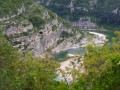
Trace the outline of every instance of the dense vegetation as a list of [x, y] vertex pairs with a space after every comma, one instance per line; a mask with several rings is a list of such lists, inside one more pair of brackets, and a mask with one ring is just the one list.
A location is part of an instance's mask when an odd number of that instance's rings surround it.
[[[86, 16], [88, 16], [96, 18], [99, 24], [104, 24], [115, 25], [119, 25], [120, 21], [120, 10], [119, 8], [120, 4], [120, 0], [83, 0], [85, 1], [81, 0], [73, 0], [74, 9], [75, 9], [74, 12], [71, 13], [69, 7], [68, 9], [67, 5], [68, 7], [71, 2], [71, 0], [63, 0], [65, 1], [57, 0], [51, 0], [50, 4], [46, 6], [48, 7], [59, 15], [66, 19], [67, 18], [68, 18], [72, 21], [75, 21], [79, 19], [79, 17]], [[112, 13], [113, 10], [117, 9], [118, 9], [117, 14]], [[50, 0], [41, 0], [45, 2], [42, 4], [46, 5], [46, 2]], [[81, 9], [77, 9], [76, 7], [80, 8]]]
[[28, 53], [29, 54], [21, 54], [19, 53], [13, 48], [12, 47], [5, 38], [4, 39], [2, 35], [0, 37], [0, 90], [52, 90], [53, 84], [55, 83], [54, 80], [55, 76], [56, 78], [55, 71], [57, 70], [55, 70], [58, 66], [58, 64], [56, 62], [48, 60], [49, 59], [44, 59], [44, 60], [33, 57], [32, 54]]
[[117, 42], [115, 38], [113, 38], [113, 42], [112, 45], [110, 45], [108, 44], [102, 47], [95, 47], [93, 48], [92, 46], [88, 46], [87, 48], [88, 52], [84, 55], [84, 61], [83, 65], [85, 66], [85, 71], [82, 75], [81, 74], [77, 80], [77, 82], [74, 82], [70, 85], [68, 90], [119, 90], [120, 88], [120, 70], [119, 72], [120, 66], [120, 40], [119, 42], [120, 38], [120, 32], [114, 32], [118, 35]]
[[120, 79], [119, 81], [120, 75], [119, 77], [120, 71], [119, 72], [120, 67], [120, 63], [119, 65], [120, 59], [120, 43], [119, 41], [116, 45], [116, 40], [112, 40], [115, 42], [111, 44], [113, 45], [112, 46], [108, 45], [105, 46], [101, 48], [93, 48], [89, 47], [88, 52], [90, 53], [85, 54], [85, 59], [84, 64], [86, 69], [87, 77], [85, 75], [85, 79], [88, 81], [86, 83], [90, 86], [92, 90], [96, 89], [99, 90], [119, 90], [120, 88]]
[[42, 28], [40, 27], [43, 26], [45, 23], [44, 19], [40, 18], [42, 17], [38, 15], [35, 15], [31, 17], [30, 16], [29, 21], [32, 22], [33, 26], [38, 28], [38, 29]]
[[[83, 74], [81, 74], [77, 80], [77, 82], [74, 82], [69, 85], [63, 82], [59, 82], [55, 81], [56, 73], [55, 75], [56, 69], [59, 65], [54, 61], [52, 61], [48, 59], [41, 59], [33, 57], [29, 52], [25, 54], [18, 53], [14, 48], [12, 48], [11, 44], [4, 38], [2, 34], [0, 36], [0, 83], [0, 89], [3, 90], [50, 90], [119, 90], [120, 88], [120, 70], [119, 72], [120, 66], [120, 33], [118, 32], [115, 33], [118, 35], [117, 43], [116, 44], [116, 39], [113, 39], [113, 41], [112, 45], [106, 45], [103, 47], [96, 47], [94, 48], [90, 46], [87, 47], [88, 53], [85, 54], [85, 59], [83, 65], [84, 65], [86, 70], [85, 71]], [[78, 73], [73, 73], [76, 74]]]
[[16, 13], [19, 7], [20, 9], [22, 5], [27, 5], [25, 6], [32, 4], [32, 1], [34, 0], [21, 0], [23, 1], [19, 0], [0, 0], [0, 16], [6, 15], [11, 13], [12, 15], [14, 11], [14, 13]]

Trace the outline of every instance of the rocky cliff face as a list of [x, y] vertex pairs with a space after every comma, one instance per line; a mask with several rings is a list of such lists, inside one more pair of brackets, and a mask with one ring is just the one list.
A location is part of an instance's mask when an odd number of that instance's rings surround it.
[[[93, 17], [97, 19], [96, 21], [101, 24], [101, 23], [108, 24], [116, 25], [120, 25], [119, 22], [120, 24], [120, 0], [40, 0], [43, 5], [50, 8], [55, 12], [62, 16], [63, 18], [68, 19], [71, 21], [75, 21], [80, 19], [79, 18], [84, 16], [88, 16], [93, 18]], [[93, 20], [95, 20], [94, 18]]]
[[[0, 26], [2, 31], [13, 44], [15, 48], [16, 47], [17, 47], [19, 51], [25, 52], [26, 51], [30, 51], [37, 57], [39, 57], [50, 52], [57, 52], [57, 50], [60, 51], [67, 49], [69, 49], [73, 46], [71, 45], [67, 48], [61, 43], [65, 42], [69, 42], [68, 38], [74, 37], [77, 35], [79, 35], [78, 38], [80, 41], [82, 36], [83, 38], [83, 36], [82, 32], [78, 29], [71, 27], [72, 26], [68, 23], [67, 23], [54, 13], [44, 7], [37, 2], [38, 3], [33, 3], [29, 8], [25, 9], [25, 11], [20, 13], [20, 14], [5, 20], [1, 21], [0, 22]], [[76, 40], [75, 39], [71, 39], [71, 43], [73, 41], [75, 42]], [[54, 49], [57, 47], [58, 49]], [[60, 47], [62, 49], [59, 49]]]

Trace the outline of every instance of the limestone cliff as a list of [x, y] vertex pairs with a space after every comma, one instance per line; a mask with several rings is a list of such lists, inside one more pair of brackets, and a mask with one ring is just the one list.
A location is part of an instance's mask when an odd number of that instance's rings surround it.
[[[73, 27], [68, 23], [67, 23], [62, 19], [54, 13], [44, 7], [38, 2], [35, 3], [33, 3], [27, 8], [26, 9], [24, 5], [24, 11], [22, 11], [18, 14], [14, 15], [14, 17], [10, 17], [6, 19], [1, 19], [0, 24], [1, 29], [4, 34], [6, 35], [10, 42], [12, 42], [13, 46], [17, 48], [18, 48], [18, 50], [23, 52], [28, 51], [30, 51], [37, 57], [41, 56], [50, 52], [56, 52], [64, 50], [69, 49], [74, 46], [72, 45], [76, 43], [77, 43], [77, 39], [81, 40], [81, 39], [84, 35], [81, 30]], [[64, 42], [68, 43], [69, 41], [71, 42], [76, 42], [74, 43], [70, 43], [72, 44], [64, 48]], [[76, 39], [69, 39], [75, 37], [76, 37], [76, 34], [78, 38]], [[57, 47], [59, 49], [53, 49]], [[7, 16], [9, 16], [8, 14]]]

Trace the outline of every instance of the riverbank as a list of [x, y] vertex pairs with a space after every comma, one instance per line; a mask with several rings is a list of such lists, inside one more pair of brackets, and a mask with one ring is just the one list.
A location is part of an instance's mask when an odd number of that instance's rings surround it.
[[97, 36], [97, 38], [94, 38], [93, 41], [94, 41], [96, 45], [101, 46], [103, 46], [108, 40], [106, 35], [100, 33], [94, 32], [89, 32], [89, 33]]
[[[81, 59], [79, 56], [75, 56], [74, 52], [73, 54], [68, 54], [70, 53], [66, 54], [71, 58], [68, 58], [67, 60], [60, 63], [60, 68], [59, 69], [63, 71], [61, 73], [58, 69], [57, 73], [58, 75], [58, 79], [59, 81], [63, 81], [68, 80], [66, 81], [71, 82], [73, 80], [72, 75], [73, 74], [70, 74], [71, 71], [75, 69], [76, 70], [78, 70], [78, 72], [83, 73], [84, 73], [84, 66], [82, 66], [84, 58], [82, 57]], [[91, 34], [95, 35], [92, 39], [91, 38], [92, 42], [88, 41], [87, 38], [84, 38], [82, 42], [80, 43], [83, 43], [83, 46], [80, 47], [83, 47], [87, 46], [87, 45], [92, 43], [93, 42], [97, 45], [99, 46], [103, 46], [107, 40], [107, 39], [106, 35], [100, 33], [92, 32], [88, 32]], [[80, 62], [78, 62], [78, 58], [80, 58]], [[77, 69], [81, 68], [80, 69], [80, 70]]]
[[[84, 73], [84, 66], [82, 65], [83, 63], [83, 57], [81, 57], [79, 62], [78, 58], [79, 59], [78, 57], [73, 57], [75, 58], [69, 58], [69, 59], [65, 61], [60, 63], [60, 66], [57, 71], [58, 76], [56, 80], [59, 81], [64, 81], [69, 84], [71, 83], [69, 82], [73, 82], [71, 81], [75, 80], [74, 74], [73, 76], [72, 72], [77, 71], [79, 73]], [[77, 76], [76, 77], [77, 79]], [[74, 80], [73, 78], [74, 77]]]
[[[108, 42], [107, 37], [107, 36], [103, 34], [94, 32], [87, 32], [87, 34], [85, 35], [86, 36], [81, 39], [79, 39], [75, 40], [75, 37], [72, 37], [68, 39], [56, 47], [51, 51], [54, 53], [58, 53], [62, 51], [71, 50], [69, 49], [74, 49], [87, 46], [87, 45], [95, 43], [94, 44], [97, 46], [103, 46], [106, 42], [107, 40]], [[75, 36], [77, 37], [82, 37], [79, 35], [79, 34]], [[76, 41], [78, 42], [75, 42]]]

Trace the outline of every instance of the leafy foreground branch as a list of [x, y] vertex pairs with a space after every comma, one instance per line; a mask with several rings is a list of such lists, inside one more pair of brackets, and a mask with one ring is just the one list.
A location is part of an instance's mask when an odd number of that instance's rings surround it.
[[87, 86], [88, 85], [87, 89], [94, 90], [120, 90], [120, 40], [119, 42], [120, 38], [120, 32], [114, 32], [118, 35], [118, 39], [116, 42], [116, 39], [113, 39], [113, 41], [111, 45], [106, 45], [102, 47], [97, 47], [93, 48], [90, 46], [88, 46], [88, 53], [85, 54], [84, 66], [85, 66], [86, 71], [86, 75], [84, 77], [86, 81]]
[[23, 54], [17, 53], [17, 51], [11, 47], [11, 45], [4, 39], [6, 38], [0, 37], [0, 90], [54, 90], [51, 88], [55, 87], [55, 83], [56, 83], [54, 79], [56, 76], [56, 69], [58, 66], [58, 65], [55, 61], [51, 61], [47, 59], [41, 59], [33, 57], [30, 53], [26, 54], [23, 57]]

